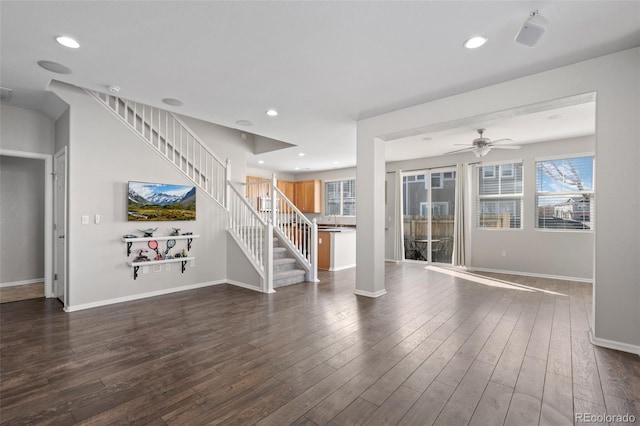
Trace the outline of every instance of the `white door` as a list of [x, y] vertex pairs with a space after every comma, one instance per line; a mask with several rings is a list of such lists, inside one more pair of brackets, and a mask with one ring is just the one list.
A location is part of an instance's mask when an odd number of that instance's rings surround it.
[[54, 293], [57, 298], [61, 300], [64, 305], [66, 298], [66, 234], [67, 214], [66, 207], [67, 203], [66, 180], [66, 148], [55, 154], [54, 169], [55, 176], [54, 193], [54, 286]]

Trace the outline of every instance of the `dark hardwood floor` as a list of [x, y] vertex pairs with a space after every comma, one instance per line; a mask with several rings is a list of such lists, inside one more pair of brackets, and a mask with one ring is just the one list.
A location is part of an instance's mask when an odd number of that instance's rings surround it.
[[591, 346], [587, 337], [591, 309], [591, 286], [583, 283], [515, 276], [467, 275], [415, 264], [386, 264], [387, 295], [377, 299], [354, 296], [354, 270], [320, 274], [321, 282], [280, 288], [276, 294], [266, 295], [228, 285], [223, 285], [66, 314], [56, 300], [37, 299], [1, 305], [0, 420], [2, 424], [64, 424], [287, 425], [366, 425], [389, 424], [413, 425], [574, 424], [574, 413], [640, 415], [640, 360], [637, 356]]

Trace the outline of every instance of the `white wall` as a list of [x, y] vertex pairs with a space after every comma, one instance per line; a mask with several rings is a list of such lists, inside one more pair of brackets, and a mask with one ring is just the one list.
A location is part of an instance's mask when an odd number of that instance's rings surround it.
[[[396, 132], [541, 102], [591, 92], [597, 92], [596, 121], [596, 178], [597, 182], [594, 290], [595, 318], [593, 328], [594, 341], [602, 345], [612, 346], [632, 352], [640, 353], [640, 246], [640, 228], [634, 225], [640, 222], [640, 128], [640, 47], [431, 102], [358, 122], [358, 167], [375, 168], [376, 158], [368, 154], [379, 146], [374, 137]], [[361, 221], [362, 212], [359, 208], [359, 229], [361, 224], [367, 228], [358, 233], [358, 268], [357, 287], [376, 286], [378, 283], [366, 284], [372, 277], [368, 274], [360, 275], [360, 270], [365, 271], [384, 261], [384, 255], [375, 250], [376, 242], [383, 244], [384, 230], [375, 220]], [[369, 182], [359, 182], [359, 197], [364, 190], [373, 194], [377, 187], [372, 178]], [[370, 208], [384, 212], [384, 200], [378, 200]]]
[[64, 147], [68, 146], [70, 137], [70, 111], [68, 107], [61, 116], [56, 120], [55, 125], [55, 152], [60, 151]]
[[4, 156], [0, 156], [0, 233], [1, 237], [0, 248], [0, 283], [4, 284], [24, 282], [33, 282], [44, 279], [44, 228], [45, 192], [44, 181], [45, 170], [43, 160]]
[[[163, 183], [190, 184], [181, 173], [148, 147], [113, 115], [82, 90], [59, 82], [52, 82], [51, 89], [70, 105], [68, 175], [69, 189], [68, 264], [69, 297], [67, 301], [68, 309], [74, 309], [214, 282], [224, 281], [227, 276], [227, 216], [225, 210], [198, 191], [197, 199], [197, 220], [188, 222], [127, 222], [127, 182], [131, 180]], [[160, 227], [155, 235], [167, 235], [173, 226], [202, 236], [193, 243], [191, 254], [196, 257], [195, 267], [188, 266], [184, 274], [179, 273], [179, 264], [171, 264], [171, 271], [142, 273], [134, 282], [131, 268], [126, 265], [126, 246], [119, 238], [125, 234], [139, 234], [138, 229]], [[237, 132], [197, 120], [187, 122], [215, 152], [223, 152], [235, 162], [242, 157], [242, 164], [232, 165], [233, 179], [243, 180], [245, 147]], [[92, 221], [87, 225], [81, 225], [81, 215], [89, 215]], [[94, 214], [101, 214], [101, 224], [93, 224]]]
[[[468, 266], [472, 268], [569, 278], [583, 280], [592, 280], [593, 274], [594, 234], [589, 232], [535, 230], [535, 160], [551, 156], [569, 156], [574, 154], [595, 153], [595, 137], [576, 138], [525, 145], [519, 150], [494, 150], [481, 160], [485, 163], [523, 160], [524, 166], [523, 230], [511, 230], [477, 229], [474, 223], [469, 230], [470, 247], [468, 253]], [[458, 162], [475, 163], [478, 159], [470, 153], [446, 156], [418, 159], [387, 164], [387, 171], [408, 170], [449, 166]], [[393, 258], [393, 237], [396, 224], [395, 211], [393, 204], [395, 174], [387, 173], [390, 203], [386, 204], [386, 233], [385, 256], [388, 260]], [[471, 217], [475, 217], [475, 203], [473, 201], [470, 213]], [[502, 257], [502, 251], [507, 251], [507, 256]], [[475, 188], [470, 188], [472, 194], [476, 194]]]
[[54, 125], [53, 121], [41, 112], [0, 104], [0, 148], [7, 150], [12, 150], [43, 154], [53, 154], [55, 145], [54, 142]]

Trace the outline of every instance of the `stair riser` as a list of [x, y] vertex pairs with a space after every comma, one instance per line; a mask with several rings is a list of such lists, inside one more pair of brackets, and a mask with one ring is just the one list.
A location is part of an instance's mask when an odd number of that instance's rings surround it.
[[305, 281], [305, 274], [302, 274], [298, 276], [288, 277], [280, 279], [274, 279], [273, 286], [274, 284], [274, 288], [290, 285], [301, 283]]
[[291, 270], [295, 269], [297, 263], [293, 262], [286, 262], [288, 263], [278, 264], [274, 264], [274, 265], [273, 269], [274, 273]]

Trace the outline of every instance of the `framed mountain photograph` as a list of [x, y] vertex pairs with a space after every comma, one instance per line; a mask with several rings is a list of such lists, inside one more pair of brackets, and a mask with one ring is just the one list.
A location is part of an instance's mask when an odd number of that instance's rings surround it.
[[196, 219], [196, 186], [194, 186], [128, 181], [128, 221], [188, 221]]

